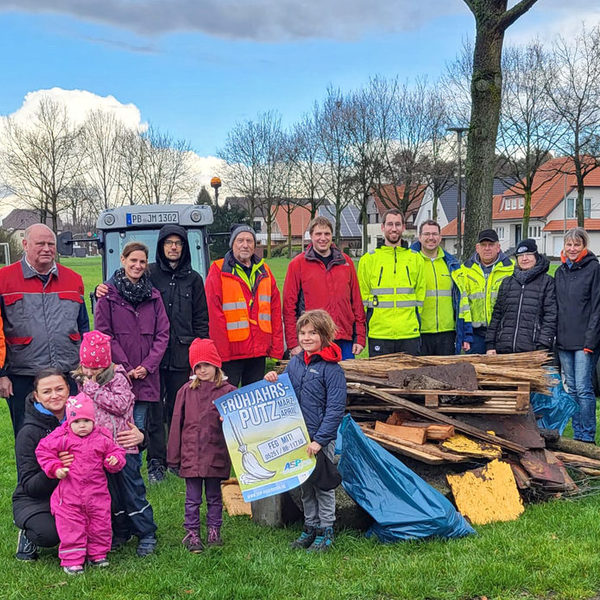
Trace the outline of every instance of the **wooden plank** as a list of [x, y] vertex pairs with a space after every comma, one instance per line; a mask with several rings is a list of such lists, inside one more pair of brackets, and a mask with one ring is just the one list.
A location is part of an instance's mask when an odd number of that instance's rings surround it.
[[424, 444], [427, 436], [427, 427], [407, 427], [400, 425], [392, 425], [379, 421], [375, 421], [375, 431], [404, 441], [409, 441], [418, 444]]
[[524, 453], [527, 449], [521, 445], [490, 434], [476, 427], [471, 426], [459, 420], [447, 416], [438, 412], [419, 405], [407, 399], [381, 391], [374, 387], [362, 384], [360, 384], [362, 389], [370, 395], [374, 397], [379, 398], [395, 406], [406, 409], [413, 413], [431, 420], [449, 425], [453, 425], [457, 431], [460, 431], [477, 438], [500, 446], [515, 453], [520, 454]]
[[405, 421], [401, 424], [406, 427], [426, 427], [427, 440], [445, 440], [451, 437], [455, 434], [454, 426], [431, 423], [411, 421]]
[[430, 444], [425, 444], [421, 445], [406, 441], [396, 439], [386, 435], [374, 431], [371, 427], [364, 423], [358, 425], [366, 436], [378, 442], [385, 442], [392, 445], [398, 452], [402, 449], [407, 450], [406, 454], [424, 462], [428, 462], [427, 458], [431, 459], [435, 459], [435, 464], [442, 462], [451, 462], [455, 463], [468, 461], [469, 457], [464, 456], [441, 450], [438, 445]]
[[428, 464], [442, 464], [446, 462], [443, 458], [429, 454], [430, 453], [420, 451], [403, 444], [394, 443], [378, 436], [376, 436], [374, 432], [365, 432], [365, 434], [368, 438], [372, 439], [388, 450], [401, 454]]

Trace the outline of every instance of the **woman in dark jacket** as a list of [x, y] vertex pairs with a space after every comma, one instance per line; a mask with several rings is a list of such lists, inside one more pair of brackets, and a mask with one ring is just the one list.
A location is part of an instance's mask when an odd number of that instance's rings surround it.
[[[132, 382], [133, 391], [135, 395], [134, 420], [138, 428], [146, 430], [146, 416], [149, 403], [158, 402], [160, 398], [159, 368], [169, 340], [169, 322], [160, 293], [151, 283], [147, 272], [148, 258], [148, 247], [139, 242], [129, 242], [123, 249], [121, 257], [122, 268], [115, 272], [108, 284], [108, 294], [98, 300], [95, 315], [95, 328], [112, 337], [111, 348], [113, 361], [125, 368]], [[113, 545], [122, 543], [133, 533], [138, 536], [137, 555], [144, 556], [153, 553], [156, 545], [155, 525], [151, 506], [146, 499], [146, 490], [141, 474], [141, 454], [127, 454], [125, 467], [121, 472], [123, 495], [121, 502], [130, 508], [129, 513], [137, 515], [135, 524], [131, 519], [121, 523], [120, 531], [116, 531]]]
[[600, 340], [600, 264], [595, 255], [588, 250], [588, 234], [581, 228], [573, 228], [565, 234], [563, 250], [561, 254], [562, 263], [555, 273], [555, 280], [558, 310], [557, 338], [556, 342], [562, 373], [565, 379], [567, 390], [579, 404], [579, 412], [572, 417], [574, 439], [595, 444], [596, 424], [596, 402], [593, 383], [596, 361], [596, 354]]
[[[50, 498], [59, 480], [48, 478], [36, 460], [35, 450], [40, 440], [54, 430], [64, 419], [66, 403], [69, 397], [69, 385], [65, 374], [59, 370], [51, 368], [39, 372], [34, 381], [34, 390], [26, 400], [24, 425], [17, 435], [15, 445], [15, 453], [17, 469], [17, 484], [13, 497], [13, 516], [15, 524], [20, 528], [16, 559], [29, 561], [37, 559], [38, 547], [52, 547], [58, 545], [59, 541], [54, 518], [50, 509]], [[119, 443], [125, 447], [134, 447], [143, 441], [143, 434], [131, 424], [131, 430], [121, 432], [117, 435]], [[69, 466], [74, 458], [67, 453], [62, 459], [65, 466]]]
[[552, 350], [556, 333], [557, 309], [554, 279], [547, 274], [549, 267], [548, 259], [538, 253], [537, 245], [533, 239], [526, 239], [519, 243], [516, 252], [517, 264], [513, 275], [504, 279], [501, 284], [491, 320], [486, 333], [486, 346], [488, 354], [500, 354], [532, 351], [538, 349]]

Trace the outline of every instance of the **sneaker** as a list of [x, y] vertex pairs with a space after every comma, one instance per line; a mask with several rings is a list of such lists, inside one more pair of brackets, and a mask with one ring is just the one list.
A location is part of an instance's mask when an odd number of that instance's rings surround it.
[[165, 480], [166, 474], [166, 467], [157, 459], [151, 459], [148, 463], [148, 484], [154, 484], [159, 483]]
[[38, 547], [32, 542], [28, 539], [23, 529], [19, 529], [18, 542], [16, 553], [16, 559], [23, 561], [32, 561], [37, 560], [38, 556]]
[[71, 566], [67, 566], [63, 567], [63, 570], [66, 574], [71, 575], [80, 575], [84, 574], [84, 569], [82, 565], [75, 565]]
[[187, 550], [193, 553], [201, 553], [204, 549], [203, 543], [201, 539], [196, 531], [191, 530], [187, 532], [181, 543], [187, 548]]
[[305, 525], [300, 535], [297, 539], [290, 543], [290, 547], [293, 549], [305, 549], [310, 547], [313, 543], [316, 537], [317, 533], [317, 528], [313, 526]]
[[222, 540], [220, 536], [220, 527], [214, 526], [208, 526], [208, 530], [207, 541], [208, 546], [222, 546], [223, 544]]
[[333, 541], [334, 536], [332, 527], [318, 528], [317, 531], [316, 536], [312, 544], [308, 549], [308, 551], [315, 552], [320, 552], [327, 551], [332, 547]]
[[136, 552], [139, 557], [145, 557], [154, 553], [157, 545], [157, 540], [154, 534], [140, 539], [139, 540]]
[[105, 568], [109, 566], [109, 561], [105, 558], [101, 558], [97, 559], [88, 559], [87, 564], [93, 567], [101, 568]]
[[120, 536], [113, 536], [111, 547], [110, 551], [112, 552], [117, 550], [124, 546], [126, 544], [131, 540], [133, 536], [130, 535], [126, 537]]

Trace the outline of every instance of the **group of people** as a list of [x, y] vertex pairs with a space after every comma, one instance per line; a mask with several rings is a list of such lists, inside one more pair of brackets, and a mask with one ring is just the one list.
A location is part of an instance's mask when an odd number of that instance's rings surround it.
[[[142, 476], [142, 448], [147, 450], [148, 482], [161, 482], [168, 468], [187, 479], [183, 544], [194, 553], [204, 549], [198, 512], [204, 490], [207, 506], [207, 544], [220, 544], [221, 511], [220, 480], [229, 476], [230, 464], [214, 400], [238, 386], [276, 378], [276, 373], [265, 373], [266, 357], [282, 358], [286, 344], [291, 360], [287, 367], [311, 437], [307, 453], [332, 459], [335, 433], [345, 410], [345, 380], [338, 362], [359, 355], [367, 345], [370, 356], [401, 352], [413, 354], [504, 353], [556, 348], [567, 387], [581, 408], [573, 419], [574, 439], [595, 442], [595, 399], [592, 379], [600, 337], [600, 263], [588, 249], [588, 236], [578, 227], [566, 233], [562, 262], [553, 279], [548, 274], [549, 263], [531, 239], [518, 243], [515, 261], [503, 253], [494, 229], [480, 232], [474, 255], [463, 264], [441, 247], [441, 227], [434, 220], [421, 223], [417, 240], [409, 249], [402, 238], [406, 224], [399, 209], [389, 209], [382, 218], [383, 245], [361, 257], [358, 266], [334, 245], [332, 223], [318, 216], [309, 223], [310, 246], [290, 262], [281, 294], [269, 266], [256, 253], [256, 234], [250, 226], [240, 224], [232, 230], [228, 254], [212, 264], [205, 282], [192, 268], [186, 230], [176, 225], [165, 225], [159, 233], [155, 263], [148, 264], [149, 249], [141, 242], [130, 242], [122, 249], [121, 268], [96, 290], [95, 330], [90, 333], [81, 276], [55, 262], [56, 240], [52, 231], [41, 223], [26, 230], [23, 259], [0, 270], [0, 395], [7, 399], [15, 434], [18, 484], [13, 497], [14, 519], [20, 530], [17, 557], [26, 560], [36, 559], [38, 546], [51, 547], [60, 541], [59, 556], [67, 573], [83, 573], [83, 563], [106, 567], [106, 553], [138, 536], [137, 555], [150, 555], [156, 548], [156, 526]], [[333, 541], [335, 497], [310, 480], [301, 487], [306, 526], [293, 546], [326, 551]], [[90, 481], [107, 490], [104, 496], [79, 489], [86, 478], [79, 456], [89, 456]], [[111, 505], [112, 536], [106, 534], [107, 504]]]

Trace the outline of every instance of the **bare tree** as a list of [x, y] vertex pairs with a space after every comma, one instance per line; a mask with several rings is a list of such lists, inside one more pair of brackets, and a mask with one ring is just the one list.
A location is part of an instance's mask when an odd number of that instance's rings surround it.
[[552, 110], [556, 119], [560, 121], [560, 131], [561, 135], [556, 144], [558, 151], [571, 159], [569, 169], [576, 174], [577, 192], [576, 210], [578, 225], [584, 227], [584, 210], [585, 176], [600, 165], [600, 85], [600, 25], [589, 30], [584, 27], [572, 43], [560, 37], [554, 50], [551, 66], [548, 71], [546, 91], [551, 101]]
[[189, 143], [183, 140], [174, 140], [169, 134], [161, 132], [152, 126], [142, 136], [140, 170], [140, 189], [141, 197], [145, 203], [150, 204], [171, 203], [179, 198], [189, 198], [195, 187], [195, 182], [191, 171], [190, 160], [190, 148]]
[[83, 139], [84, 161], [86, 175], [94, 187], [99, 191], [101, 206], [106, 209], [117, 204], [117, 195], [119, 191], [119, 178], [121, 173], [120, 146], [123, 138], [124, 128], [121, 122], [110, 112], [100, 110], [90, 111], [83, 127]]
[[118, 149], [119, 161], [119, 170], [118, 181], [121, 193], [120, 196], [123, 204], [135, 205], [139, 194], [140, 176], [142, 164], [142, 140], [137, 132], [130, 130], [124, 130], [119, 137]]
[[69, 216], [72, 226], [73, 232], [80, 233], [95, 230], [97, 217], [103, 205], [102, 198], [102, 191], [93, 185], [88, 183], [82, 176], [71, 184], [64, 192], [64, 210]]
[[507, 184], [524, 197], [524, 207], [522, 225], [523, 236], [528, 237], [532, 195], [546, 178], [535, 178], [541, 167], [551, 156], [551, 150], [557, 141], [558, 121], [552, 118], [550, 98], [546, 90], [546, 77], [548, 57], [540, 44], [536, 42], [526, 47], [507, 48], [503, 60], [503, 69], [504, 73], [502, 107], [497, 143], [498, 149], [504, 160], [503, 172], [508, 176]]
[[317, 134], [324, 161], [324, 188], [328, 196], [333, 200], [335, 216], [335, 243], [340, 246], [341, 232], [341, 216], [343, 211], [350, 203], [352, 199], [351, 191], [352, 159], [346, 124], [345, 100], [340, 91], [329, 87], [326, 97], [321, 105], [315, 104], [313, 111], [314, 119], [318, 125]]
[[47, 217], [51, 217], [53, 230], [57, 231], [58, 216], [64, 205], [65, 192], [79, 176], [81, 171], [81, 129], [73, 126], [68, 117], [66, 107], [48, 98], [43, 98], [29, 123], [21, 125], [11, 118], [7, 119], [5, 130], [5, 150], [3, 156], [3, 173], [10, 190], [26, 204], [39, 212], [41, 221], [45, 223]]
[[377, 134], [376, 120], [375, 116], [376, 106], [373, 87], [370, 86], [357, 92], [350, 94], [346, 101], [345, 114], [345, 123], [350, 146], [352, 175], [351, 180], [354, 195], [357, 200], [362, 222], [363, 250], [368, 247], [368, 217], [367, 212], [369, 200], [376, 181], [380, 180], [383, 170], [381, 141]]
[[297, 195], [308, 199], [311, 219], [315, 217], [318, 209], [324, 202], [323, 192], [324, 178], [324, 162], [321, 143], [319, 145], [318, 125], [315, 121], [315, 113], [304, 115], [300, 122], [293, 126], [291, 134], [287, 138], [287, 159], [292, 165], [291, 177], [294, 182], [294, 190]]
[[479, 230], [492, 225], [492, 200], [496, 141], [501, 105], [502, 81], [501, 59], [504, 36], [506, 29], [535, 4], [536, 0], [521, 0], [507, 10], [508, 0], [463, 0], [475, 17], [476, 29], [471, 86], [472, 109], [467, 144], [467, 155], [465, 168], [466, 178], [466, 213], [469, 217], [466, 221], [463, 256], [467, 256], [473, 251]]

